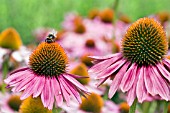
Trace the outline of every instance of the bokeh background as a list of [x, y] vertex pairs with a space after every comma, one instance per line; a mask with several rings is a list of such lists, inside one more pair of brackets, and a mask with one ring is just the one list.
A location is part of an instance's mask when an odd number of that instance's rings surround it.
[[[22, 40], [24, 44], [28, 44], [34, 41], [34, 39], [32, 35], [32, 31], [38, 27], [48, 27], [58, 29], [62, 28], [61, 27], [61, 22], [62, 22], [65, 15], [69, 12], [75, 12], [83, 16], [86, 16], [90, 10], [94, 8], [101, 9], [107, 8], [110, 7], [110, 8], [114, 7], [116, 1], [114, 0], [0, 0], [0, 31], [2, 31], [7, 28], [9, 27], [13, 27], [14, 28], [18, 31], [21, 36]], [[118, 0], [118, 4], [116, 9], [118, 13], [122, 13], [128, 15], [131, 20], [134, 21], [141, 17], [147, 16], [153, 14], [163, 11], [167, 11], [170, 12], [169, 1], [170, 0]]]

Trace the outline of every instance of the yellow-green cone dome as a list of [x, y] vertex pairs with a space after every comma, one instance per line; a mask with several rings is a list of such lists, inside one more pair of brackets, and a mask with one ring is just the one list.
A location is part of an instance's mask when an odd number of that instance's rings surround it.
[[12, 28], [9, 28], [5, 30], [1, 33], [0, 38], [0, 47], [6, 48], [10, 49], [15, 50], [19, 49], [22, 44], [22, 42], [20, 36], [16, 30]]
[[149, 18], [142, 18], [140, 19], [131, 25], [127, 31], [127, 32], [122, 41], [122, 48], [123, 56], [133, 63], [135, 62], [136, 63], [140, 65], [154, 65], [160, 61], [166, 53], [168, 49], [168, 45], [164, 30], [163, 31], [163, 27], [157, 22], [153, 19]]

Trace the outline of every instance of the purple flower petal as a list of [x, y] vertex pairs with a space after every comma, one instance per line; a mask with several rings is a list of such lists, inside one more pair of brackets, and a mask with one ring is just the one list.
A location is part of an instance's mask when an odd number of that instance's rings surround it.
[[36, 84], [35, 85], [34, 91], [35, 90], [33, 94], [33, 97], [37, 97], [41, 94], [44, 87], [45, 81], [45, 77], [39, 77]]
[[60, 86], [60, 87], [62, 90], [61, 89], [62, 93], [62, 94], [68, 106], [69, 106], [70, 101], [70, 97], [68, 92], [67, 91], [67, 90], [62, 83], [62, 78], [61, 80], [60, 75], [58, 78]]
[[68, 90], [67, 90], [80, 104], [81, 102], [81, 100], [80, 95], [77, 90], [66, 81], [64, 77], [61, 76], [62, 80], [60, 81], [63, 83], [64, 87], [68, 87]]
[[[170, 73], [166, 70], [165, 66], [164, 68], [162, 64], [161, 66], [160, 62], [158, 65], [157, 63], [157, 68], [166, 79], [170, 82]], [[166, 65], [166, 62], [165, 63]]]
[[136, 74], [137, 69], [137, 65], [133, 64], [132, 64], [130, 68], [128, 70], [123, 77], [122, 81], [120, 85], [121, 90], [124, 92], [128, 91], [132, 86], [134, 82]]
[[111, 86], [110, 87], [109, 94], [108, 94], [110, 99], [111, 98], [112, 98], [115, 93], [119, 87], [122, 79], [129, 65], [129, 63], [128, 63], [124, 64], [124, 65], [119, 71], [116, 75], [112, 82]]
[[154, 91], [154, 90], [153, 86], [154, 88], [153, 83], [154, 82], [151, 76], [153, 75], [151, 73], [150, 75], [150, 70], [151, 72], [150, 67], [146, 68], [145, 71], [146, 73], [144, 75], [144, 79], [146, 88], [149, 93], [153, 96], [155, 96], [156, 95]]
[[97, 79], [105, 78], [109, 76], [118, 70], [125, 62], [125, 60], [121, 60], [113, 64], [105, 70], [100, 73], [96, 76], [96, 80]]
[[152, 72], [151, 70], [151, 72], [154, 74], [152, 76], [155, 82], [154, 83], [154, 89], [157, 94], [158, 94], [164, 99], [168, 101], [170, 98], [170, 94], [169, 87], [160, 75], [155, 67], [151, 67]]
[[56, 102], [57, 106], [61, 106], [63, 102], [63, 98], [61, 92], [60, 86], [57, 80], [55, 79], [57, 78], [55, 78], [51, 80], [51, 84], [55, 98], [56, 98]]
[[137, 97], [139, 102], [141, 103], [145, 100], [147, 96], [147, 92], [144, 81], [144, 77], [146, 73], [145, 74], [145, 69], [144, 68], [146, 67], [142, 66], [140, 70], [139, 78], [137, 84], [136, 91]]
[[82, 90], [86, 92], [87, 92], [87, 89], [75, 79], [67, 74], [64, 74], [63, 77], [69, 81]]
[[90, 56], [88, 57], [93, 58], [97, 60], [104, 60], [109, 59], [113, 57], [117, 57], [122, 56], [121, 53], [115, 53], [117, 54], [112, 54], [105, 56]]

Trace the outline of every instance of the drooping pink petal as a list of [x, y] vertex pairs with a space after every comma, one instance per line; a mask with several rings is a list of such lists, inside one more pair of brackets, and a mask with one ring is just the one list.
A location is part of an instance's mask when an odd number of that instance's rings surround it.
[[63, 77], [69, 81], [80, 89], [86, 92], [88, 91], [84, 86], [75, 79], [67, 74], [64, 74]]
[[30, 81], [31, 82], [34, 78], [35, 76], [31, 74], [31, 76], [26, 76], [20, 83], [15, 86], [16, 87], [14, 91], [13, 89], [14, 92], [19, 92], [23, 90], [27, 87], [27, 83], [28, 85]]
[[69, 94], [73, 96], [71, 97], [73, 97], [80, 103], [81, 103], [81, 99], [79, 93], [78, 95], [78, 91], [77, 91], [72, 87], [68, 84], [68, 82], [64, 79], [65, 78], [61, 76], [60, 79], [61, 77], [61, 81], [63, 85]]
[[97, 73], [101, 72], [107, 68], [112, 64], [121, 58], [119, 57], [112, 57], [114, 58], [108, 59], [98, 63], [92, 67], [87, 71], [90, 73]]
[[75, 75], [67, 73], [68, 75], [74, 78], [83, 78], [81, 79], [86, 78], [90, 78], [87, 76], [83, 76]]
[[127, 102], [130, 107], [133, 103], [136, 97], [136, 88], [138, 79], [140, 72], [140, 68], [138, 68], [136, 72], [136, 75], [135, 80], [132, 86], [128, 92], [127, 98]]
[[100, 73], [96, 76], [96, 80], [97, 79], [105, 78], [109, 76], [115, 72], [121, 67], [122, 67], [122, 65], [127, 61], [125, 60], [121, 60], [113, 64], [105, 70]]
[[58, 78], [60, 86], [62, 93], [63, 96], [68, 106], [69, 106], [70, 101], [70, 97], [69, 94], [64, 86], [61, 81], [63, 80], [60, 78], [60, 75]]
[[109, 98], [112, 98], [115, 93], [119, 87], [122, 79], [129, 65], [129, 63], [128, 63], [124, 64], [124, 65], [119, 71], [116, 75], [112, 82], [111, 87], [110, 85], [109, 95], [108, 93]]
[[98, 87], [106, 81], [110, 76], [108, 76], [108, 77], [100, 79], [98, 83], [95, 85]]
[[22, 100], [23, 100], [29, 97], [33, 92], [34, 85], [37, 81], [37, 77], [33, 77], [35, 78], [33, 79], [27, 84], [23, 93], [20, 98]]
[[51, 95], [52, 91], [51, 93], [50, 87], [51, 89], [50, 84], [50, 79], [52, 78], [46, 78], [45, 80], [45, 84], [43, 89], [42, 92], [41, 96], [42, 94], [41, 98], [43, 101], [42, 102], [45, 107], [48, 107], [50, 103]]
[[120, 53], [114, 53], [116, 54], [112, 54], [105, 56], [90, 56], [88, 57], [93, 58], [97, 60], [104, 60], [109, 59], [113, 57], [118, 57], [123, 55]]
[[[14, 84], [20, 81], [26, 77], [22, 75], [26, 74], [24, 73], [27, 73], [27, 71], [22, 71], [20, 72], [15, 73], [11, 76], [10, 76], [6, 79], [3, 81], [7, 84]], [[29, 77], [29, 74], [28, 75]]]
[[52, 86], [52, 83], [53, 79], [56, 79], [54, 78], [53, 77], [50, 81], [50, 87], [51, 97], [50, 95], [51, 99], [50, 97], [50, 102], [48, 106], [48, 109], [52, 109], [53, 108], [54, 100], [54, 94]]
[[121, 90], [124, 92], [128, 91], [132, 86], [134, 82], [136, 74], [137, 69], [137, 65], [134, 64], [136, 63], [132, 64], [131, 66], [127, 71], [123, 77], [122, 81], [120, 85]]
[[163, 81], [163, 79], [160, 75], [155, 67], [151, 67], [152, 76], [155, 82], [153, 82], [154, 84], [154, 89], [157, 94], [158, 94], [164, 99], [168, 101], [170, 99], [169, 96], [170, 98], [170, 93], [169, 88], [165, 81], [164, 79]]
[[136, 92], [137, 97], [139, 102], [141, 103], [145, 100], [147, 96], [147, 92], [144, 81], [144, 77], [146, 73], [145, 72], [145, 68], [147, 67], [142, 66], [140, 70], [139, 78], [137, 83]]
[[164, 68], [162, 64], [161, 66], [160, 62], [158, 65], [157, 63], [157, 68], [166, 79], [170, 82], [170, 73], [166, 70], [165, 66]]
[[153, 96], [155, 96], [156, 95], [154, 91], [153, 84], [154, 80], [153, 82], [152, 75], [150, 73], [151, 69], [150, 71], [150, 66], [148, 66], [145, 70], [144, 79], [146, 88], [148, 92], [149, 93]]
[[41, 94], [45, 84], [45, 77], [38, 77], [37, 82], [34, 87], [35, 87], [34, 90], [33, 94], [33, 98], [36, 97], [37, 97]]
[[51, 80], [51, 86], [53, 90], [53, 91], [56, 101], [57, 106], [61, 106], [63, 102], [63, 98], [61, 92], [60, 86], [56, 78], [55, 78]]
[[29, 68], [27, 67], [19, 69], [18, 69], [10, 73], [10, 75], [13, 75], [15, 73], [27, 70], [29, 70]]

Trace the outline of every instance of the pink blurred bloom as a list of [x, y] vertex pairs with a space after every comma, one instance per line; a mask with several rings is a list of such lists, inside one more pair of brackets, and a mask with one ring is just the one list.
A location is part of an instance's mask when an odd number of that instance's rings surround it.
[[125, 23], [119, 20], [119, 21], [116, 22], [114, 26], [115, 28], [114, 32], [115, 36], [115, 39], [114, 40], [119, 43], [120, 46], [121, 42], [121, 41], [125, 34], [127, 30], [130, 25], [130, 24]]

